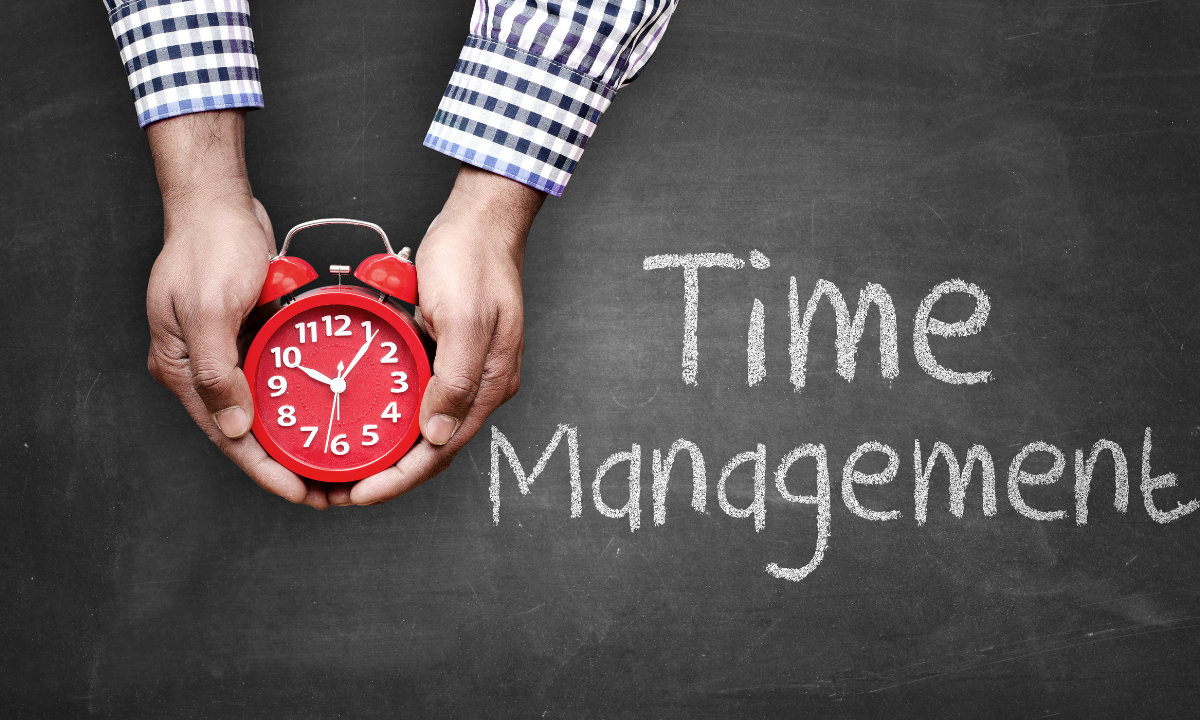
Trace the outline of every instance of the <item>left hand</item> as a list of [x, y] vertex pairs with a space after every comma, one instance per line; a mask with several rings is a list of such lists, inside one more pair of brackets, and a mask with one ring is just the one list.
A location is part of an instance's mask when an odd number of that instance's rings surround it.
[[463, 163], [451, 195], [423, 238], [416, 256], [420, 305], [417, 319], [437, 344], [432, 376], [422, 402], [419, 419], [423, 438], [394, 466], [352, 485], [327, 485], [330, 505], [369, 505], [384, 502], [405, 493], [447, 468], [458, 451], [472, 438], [492, 412], [518, 392], [523, 348], [523, 304], [521, 278], [525, 245], [529, 230], [546, 194], [499, 175]]

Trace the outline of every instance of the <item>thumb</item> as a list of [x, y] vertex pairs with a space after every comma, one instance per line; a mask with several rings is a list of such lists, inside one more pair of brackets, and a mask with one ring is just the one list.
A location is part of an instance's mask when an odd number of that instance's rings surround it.
[[250, 430], [254, 411], [251, 391], [243, 371], [238, 366], [237, 333], [239, 323], [221, 321], [211, 317], [180, 324], [184, 341], [187, 347], [193, 387], [221, 432], [230, 439], [241, 438]]
[[493, 328], [477, 320], [453, 323], [444, 326], [438, 336], [433, 375], [426, 389], [420, 412], [420, 423], [424, 437], [433, 445], [443, 445], [451, 439], [472, 406], [478, 393]]

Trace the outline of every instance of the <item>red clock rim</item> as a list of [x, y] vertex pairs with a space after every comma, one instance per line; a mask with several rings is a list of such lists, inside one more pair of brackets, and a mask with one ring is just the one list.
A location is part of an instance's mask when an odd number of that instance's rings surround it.
[[[253, 396], [258, 362], [271, 337], [283, 324], [301, 312], [317, 307], [337, 304], [348, 305], [369, 311], [388, 321], [400, 334], [413, 354], [417, 367], [419, 394], [422, 399], [432, 374], [428, 355], [413, 321], [373, 293], [354, 287], [323, 287], [306, 292], [274, 314], [258, 332], [248, 351], [244, 365], [244, 371]], [[402, 438], [390, 451], [380, 458], [360, 466], [337, 470], [317, 468], [292, 455], [271, 438], [256, 407], [252, 424], [254, 436], [273, 458], [286, 468], [306, 478], [328, 482], [351, 482], [363, 479], [395, 464], [416, 442], [420, 434], [419, 418], [414, 418]]]

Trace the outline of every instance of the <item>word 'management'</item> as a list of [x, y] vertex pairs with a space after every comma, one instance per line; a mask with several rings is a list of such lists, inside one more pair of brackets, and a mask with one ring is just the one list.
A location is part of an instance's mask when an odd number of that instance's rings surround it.
[[[869, 308], [875, 306], [879, 319], [880, 371], [886, 379], [899, 375], [897, 311], [885, 288], [870, 282], [862, 290], [853, 316], [837, 286], [820, 279], [802, 310], [796, 279], [791, 277], [789, 294], [791, 383], [798, 394], [804, 388], [810, 335], [814, 317], [825, 300], [835, 313], [837, 333], [837, 373], [849, 382], [854, 380], [856, 348], [864, 335]], [[987, 369], [961, 371], [945, 367], [933, 356], [928, 337], [959, 338], [980, 333], [987, 321], [992, 302], [979, 286], [956, 279], [937, 284], [918, 305], [913, 315], [913, 353], [921, 369], [944, 384], [974, 385], [994, 379]], [[799, 582], [820, 566], [830, 545], [833, 485], [826, 445], [805, 442], [772, 459], [774, 488], [785, 502], [816, 506], [817, 534], [811, 559], [798, 567], [772, 562], [765, 569], [773, 577]], [[913, 516], [919, 526], [927, 521], [931, 475], [941, 462], [948, 470], [950, 514], [962, 519], [971, 478], [978, 476], [980, 506], [985, 517], [997, 515], [997, 472], [992, 453], [979, 443], [967, 449], [961, 461], [953, 448], [940, 440], [927, 447], [915, 439], [912, 452]], [[582, 517], [584, 492], [579, 457], [579, 433], [576, 427], [561, 423], [528, 473], [510, 441], [498, 427], [492, 426], [489, 487], [494, 523], [500, 522], [502, 456], [515, 475], [520, 494], [527, 494], [565, 438], [571, 489], [571, 518]], [[626, 520], [632, 533], [642, 526], [643, 448], [634, 442], [628, 451], [615, 452], [597, 466], [592, 484], [592, 503], [601, 516]], [[717, 475], [715, 492], [720, 509], [731, 518], [752, 520], [757, 532], [766, 527], [768, 450], [758, 443], [755, 448], [732, 456]], [[1018, 514], [1033, 521], [1058, 521], [1068, 517], [1068, 508], [1034, 508], [1023, 493], [1024, 486], [1050, 486], [1065, 478], [1068, 458], [1061, 448], [1041, 440], [1028, 443], [1009, 460], [1006, 481], [1007, 501]], [[857, 487], [886, 485], [898, 479], [902, 457], [895, 448], [877, 441], [863, 442], [841, 462], [840, 500], [855, 517], [884, 523], [904, 516], [899, 508], [869, 508], [859, 500]], [[683, 383], [696, 387], [699, 356], [697, 341], [700, 268], [742, 269], [746, 262], [726, 252], [647, 256], [642, 264], [645, 270], [682, 269], [684, 278]], [[665, 449], [655, 448], [649, 453], [653, 525], [665, 525], [668, 486], [677, 458], [687, 457], [691, 468], [691, 506], [696, 512], [705, 513], [710, 482], [704, 455], [696, 443], [681, 438]], [[1107, 453], [1113, 470], [1114, 506], [1119, 513], [1128, 513], [1130, 492], [1129, 464], [1120, 444], [1101, 438], [1090, 447], [1073, 450], [1075, 524], [1087, 525], [1089, 496], [1098, 461]], [[1151, 468], [1152, 430], [1146, 426], [1141, 449], [1140, 486], [1144, 510], [1155, 523], [1169, 523], [1200, 509], [1197, 499], [1164, 510], [1155, 503], [1154, 492], [1177, 486], [1175, 473], [1153, 474]], [[755, 386], [765, 378], [764, 304], [754, 299], [747, 334], [747, 385]], [[949, 293], [962, 293], [973, 297], [976, 306], [968, 319], [948, 324], [931, 316], [935, 305]], [[753, 468], [752, 501], [740, 507], [731, 503], [727, 489], [732, 473], [750, 463]], [[620, 507], [609, 506], [602, 497], [603, 482], [617, 483], [615, 468], [627, 466], [628, 500]], [[768, 258], [757, 251], [750, 252], [750, 267], [763, 271], [771, 266]], [[860, 467], [884, 459], [887, 465], [879, 472], [864, 472]], [[809, 485], [815, 480], [815, 494], [795, 494], [799, 484]], [[1033, 473], [1027, 467], [1046, 467], [1050, 469]]]
[[[786, 567], [773, 561], [765, 570], [774, 577], [797, 581], [812, 573], [821, 563], [830, 544], [833, 491], [828, 454], [823, 444], [805, 443], [790, 450], [779, 461], [773, 473], [775, 491], [787, 502], [812, 505], [817, 508], [817, 539], [810, 561], [800, 567]], [[930, 478], [940, 458], [946, 465], [949, 477], [950, 513], [962, 519], [968, 486], [978, 467], [982, 513], [989, 518], [997, 514], [996, 472], [992, 454], [982, 445], [971, 446], [961, 463], [951, 446], [936, 441], [926, 455], [919, 440], [914, 441], [912, 459], [914, 482], [913, 515], [920, 526], [927, 520]], [[511, 443], [498, 427], [492, 426], [490, 461], [490, 494], [495, 525], [500, 521], [501, 457], [505, 458], [516, 478], [520, 494], [530, 494], [532, 483], [541, 475], [562, 440], [566, 439], [571, 491], [571, 518], [583, 516], [583, 488], [579, 457], [579, 436], [577, 428], [563, 424], [557, 430], [528, 474]], [[715, 491], [720, 509], [731, 518], [752, 519], [757, 532], [766, 527], [768, 450], [762, 443], [752, 450], [737, 454], [720, 469]], [[597, 466], [592, 484], [592, 502], [602, 516], [627, 519], [631, 533], [638, 530], [642, 522], [642, 447], [635, 443], [629, 451], [615, 452]], [[872, 441], [860, 444], [841, 465], [840, 500], [853, 515], [871, 521], [892, 521], [903, 517], [900, 509], [872, 509], [861, 504], [856, 487], [885, 485], [897, 479], [901, 462], [899, 453], [889, 445]], [[1018, 514], [1035, 521], [1065, 520], [1068, 510], [1034, 508], [1023, 498], [1022, 487], [1030, 485], [1052, 485], [1064, 477], [1067, 461], [1062, 449], [1040, 440], [1026, 444], [1009, 462], [1007, 474], [1007, 500]], [[686, 453], [692, 469], [692, 509], [705, 513], [709, 488], [706, 460], [697, 444], [680, 438], [664, 452], [656, 447], [651, 453], [652, 507], [654, 526], [665, 525], [668, 483], [677, 457]], [[1128, 464], [1124, 450], [1115, 442], [1100, 439], [1089, 450], [1074, 450], [1075, 503], [1074, 514], [1076, 525], [1087, 525], [1089, 496], [1096, 465], [1102, 453], [1109, 453], [1113, 465], [1114, 507], [1120, 514], [1128, 512], [1130, 491]], [[1200, 508], [1196, 499], [1166, 511], [1155, 505], [1154, 492], [1177, 486], [1175, 473], [1154, 475], [1151, 470], [1152, 432], [1147, 426], [1142, 447], [1140, 486], [1145, 512], [1157, 523], [1169, 523]], [[753, 463], [753, 500], [744, 507], [736, 507], [729, 499], [727, 485], [733, 472], [746, 463]], [[612, 507], [603, 500], [602, 486], [611, 469], [627, 464], [628, 499], [622, 507]], [[801, 459], [812, 462], [816, 494], [794, 494]], [[1032, 473], [1024, 469], [1028, 460], [1036, 453], [1048, 453], [1053, 465], [1046, 472]], [[871, 453], [886, 456], [887, 466], [877, 473], [864, 473], [858, 466]]]

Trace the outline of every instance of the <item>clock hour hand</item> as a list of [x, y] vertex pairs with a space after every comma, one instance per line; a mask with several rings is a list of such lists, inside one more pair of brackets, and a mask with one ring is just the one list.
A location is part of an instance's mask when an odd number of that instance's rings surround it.
[[300, 365], [296, 365], [295, 368], [300, 370], [313, 379], [327, 385], [332, 385], [332, 380], [323, 374], [317, 371], [309, 369]]
[[366, 341], [360, 348], [348, 367], [344, 371], [339, 374], [340, 378], [344, 379], [355, 366], [365, 353], [373, 340], [377, 335], [379, 331], [377, 329]]

